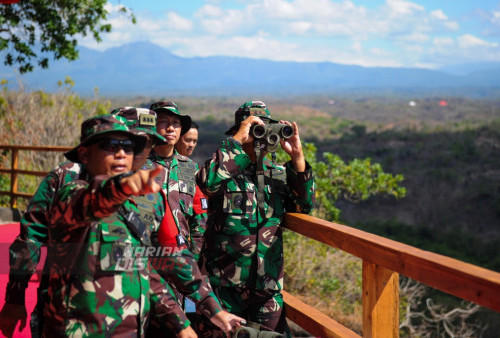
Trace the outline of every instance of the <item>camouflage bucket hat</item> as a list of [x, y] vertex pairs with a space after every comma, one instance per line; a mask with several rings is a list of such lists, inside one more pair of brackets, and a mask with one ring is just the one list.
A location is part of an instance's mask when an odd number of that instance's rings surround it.
[[185, 134], [191, 127], [191, 117], [188, 115], [181, 115], [178, 106], [174, 102], [170, 101], [159, 101], [151, 104], [150, 109], [154, 111], [158, 114], [159, 113], [168, 113], [172, 115], [179, 116], [182, 128], [181, 131], [181, 135]]
[[95, 116], [84, 121], [81, 126], [81, 131], [80, 144], [64, 154], [67, 159], [73, 162], [80, 163], [78, 156], [78, 147], [85, 146], [90, 144], [104, 134], [114, 132], [121, 132], [126, 134], [135, 142], [134, 154], [140, 153], [143, 150], [147, 140], [146, 137], [132, 133], [127, 126], [127, 120], [120, 116], [110, 114]]
[[144, 108], [126, 107], [120, 107], [122, 108], [117, 108], [112, 111], [111, 114], [115, 114], [125, 118], [127, 121], [127, 125], [131, 132], [136, 134], [141, 135], [147, 134], [153, 137], [155, 141], [154, 143], [157, 145], [165, 144], [166, 142], [165, 138], [156, 132], [156, 120], [157, 116], [155, 112], [149, 109]]
[[238, 108], [235, 112], [235, 121], [234, 125], [225, 132], [226, 135], [231, 135], [237, 130], [238, 130], [241, 123], [243, 121], [250, 116], [257, 116], [268, 120], [275, 123], [279, 121], [271, 119], [271, 114], [267, 108], [266, 104], [261, 101], [251, 101], [245, 103]]

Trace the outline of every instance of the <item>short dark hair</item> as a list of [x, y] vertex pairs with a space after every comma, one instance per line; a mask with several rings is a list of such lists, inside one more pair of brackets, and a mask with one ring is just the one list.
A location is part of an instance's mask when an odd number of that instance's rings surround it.
[[199, 126], [196, 122], [192, 120], [191, 123], [191, 127], [189, 128], [194, 128], [199, 130]]

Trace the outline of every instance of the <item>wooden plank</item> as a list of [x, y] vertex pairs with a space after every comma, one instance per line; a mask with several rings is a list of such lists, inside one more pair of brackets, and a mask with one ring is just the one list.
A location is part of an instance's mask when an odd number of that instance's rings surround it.
[[13, 171], [11, 174], [11, 188], [10, 207], [14, 209], [17, 205], [17, 199], [15, 195], [18, 191], [18, 184], [17, 173], [14, 171], [17, 171], [18, 167], [18, 150], [13, 148], [12, 152], [11, 157], [12, 155], [11, 162], [11, 169], [12, 167]]
[[362, 276], [362, 293], [363, 315], [363, 337], [384, 338], [399, 337], [399, 274], [389, 270], [381, 266], [363, 261]]
[[[15, 170], [19, 175], [23, 175], [40, 176], [45, 176], [49, 173], [46, 171], [38, 171], [24, 170], [20, 169], [22, 170]], [[0, 173], [4, 173], [9, 174], [13, 173], [14, 171], [13, 169], [10, 169], [0, 168]]]
[[286, 305], [285, 311], [288, 318], [311, 334], [318, 337], [360, 337], [358, 334], [322, 313], [313, 307], [304, 303], [286, 291], [282, 291], [284, 302]]
[[39, 146], [17, 145], [12, 145], [0, 144], [0, 149], [6, 149], [10, 150], [15, 149], [29, 151], [54, 151], [63, 152], [71, 150], [74, 147], [60, 146]]
[[456, 296], [489, 308], [500, 313], [500, 273], [489, 270], [448, 257], [423, 250], [350, 227], [330, 222], [307, 215], [295, 213], [285, 214], [285, 227], [306, 236], [347, 252], [367, 261], [384, 267], [421, 282], [425, 284]]
[[0, 195], [14, 196], [16, 197], [29, 198], [33, 197], [33, 194], [19, 192], [15, 194], [14, 194], [9, 191], [0, 191]]

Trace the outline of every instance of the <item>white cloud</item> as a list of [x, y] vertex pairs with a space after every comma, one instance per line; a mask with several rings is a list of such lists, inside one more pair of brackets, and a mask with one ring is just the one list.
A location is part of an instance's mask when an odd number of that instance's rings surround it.
[[291, 53], [297, 50], [299, 46], [298, 45], [265, 38], [260, 36], [248, 37], [217, 37], [204, 35], [206, 36], [201, 36], [182, 39], [174, 39], [170, 42], [184, 46], [178, 50], [178, 55], [188, 57], [193, 55], [202, 56], [214, 56], [219, 55], [236, 56], [252, 58], [262, 58], [276, 60], [288, 60], [282, 57], [284, 54]]
[[425, 34], [417, 32], [404, 36], [402, 36], [400, 40], [405, 41], [411, 43], [424, 43], [428, 41], [429, 40], [429, 36]]
[[430, 12], [431, 17], [441, 20], [447, 20], [448, 18], [444, 13], [443, 11], [439, 9], [440, 10], [435, 10]]
[[451, 31], [455, 31], [459, 30], [459, 24], [457, 22], [453, 21], [449, 21], [444, 23], [444, 27]]
[[500, 11], [493, 11], [492, 14], [493, 21], [498, 21], [496, 22], [500, 21]]
[[[381, 5], [365, 7], [353, 0], [237, 0], [237, 6], [226, 6], [230, 2], [223, 0], [208, 0], [190, 16], [183, 16], [173, 11], [158, 13], [136, 13], [138, 24], [132, 25], [125, 15], [118, 15], [119, 6], [110, 6], [108, 10], [113, 30], [112, 34], [103, 34], [103, 44], [97, 44], [90, 38], [85, 38], [81, 43], [89, 48], [104, 49], [139, 40], [150, 40], [178, 55], [187, 57], [225, 55], [293, 61], [325, 61], [372, 66], [409, 66], [434, 64], [430, 59], [438, 55], [444, 60], [451, 56], [460, 57], [453, 47], [460, 46], [462, 50], [475, 48], [494, 54], [499, 44], [481, 38], [479, 33], [470, 33], [461, 29], [457, 21], [444, 9], [429, 8], [411, 1], [401, 0], [385, 0]], [[491, 13], [488, 18], [491, 24], [500, 25], [500, 11]], [[470, 50], [469, 58], [477, 57], [481, 52]], [[456, 36], [457, 30], [462, 36]]]
[[173, 12], [168, 12], [167, 15], [167, 20], [168, 26], [175, 30], [183, 31], [188, 32], [192, 30], [193, 28], [193, 22]]
[[432, 40], [434, 46], [441, 47], [450, 47], [454, 45], [455, 43], [454, 39], [449, 37], [437, 37]]
[[363, 50], [363, 46], [361, 42], [357, 41], [355, 42], [351, 45], [351, 49], [355, 52], [361, 52]]
[[112, 13], [117, 13], [126, 6], [120, 4], [114, 5], [108, 2], [104, 5], [104, 8], [107, 12], [111, 14]]
[[288, 26], [288, 32], [291, 34], [303, 35], [309, 31], [310, 31], [313, 26], [314, 25], [310, 22], [302, 21], [298, 21], [294, 22], [291, 22]]
[[195, 13], [195, 17], [199, 20], [201, 26], [207, 33], [215, 35], [232, 35], [239, 31], [245, 24], [251, 24], [248, 19], [244, 17], [245, 13], [239, 10], [227, 10], [211, 5], [205, 5]]
[[195, 14], [196, 16], [201, 17], [206, 17], [204, 16], [211, 17], [219, 17], [225, 14], [223, 9], [219, 7], [214, 5], [209, 4], [201, 7]]
[[498, 43], [491, 43], [476, 37], [470, 34], [465, 34], [467, 35], [463, 35], [458, 38], [458, 45], [462, 48], [467, 48], [486, 47], [498, 47]]
[[387, 6], [391, 11], [390, 15], [392, 16], [401, 15], [412, 15], [416, 13], [414, 12], [423, 12], [425, 8], [422, 6], [408, 1], [400, 0], [386, 0], [386, 4]]

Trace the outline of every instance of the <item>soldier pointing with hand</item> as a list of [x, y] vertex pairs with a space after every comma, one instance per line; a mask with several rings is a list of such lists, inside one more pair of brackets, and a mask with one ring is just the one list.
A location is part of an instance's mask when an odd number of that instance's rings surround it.
[[134, 252], [134, 248], [150, 245], [150, 228], [137, 221], [139, 210], [130, 198], [132, 196], [158, 193], [160, 187], [153, 178], [160, 173], [160, 169], [131, 171], [134, 154], [140, 154], [146, 143], [146, 137], [131, 133], [124, 118], [114, 115], [103, 115], [86, 120], [82, 125], [82, 143], [66, 154], [67, 158], [83, 165], [89, 177], [88, 181], [75, 180], [61, 187], [57, 192], [49, 212], [47, 260], [49, 266], [47, 292], [47, 299], [43, 309], [44, 323], [42, 336], [111, 336], [126, 335], [143, 336], [150, 311], [154, 308], [155, 316], [163, 318], [162, 322], [172, 331], [180, 334], [190, 330], [189, 322], [177, 304], [167, 284], [141, 257], [128, 257], [126, 252]]

